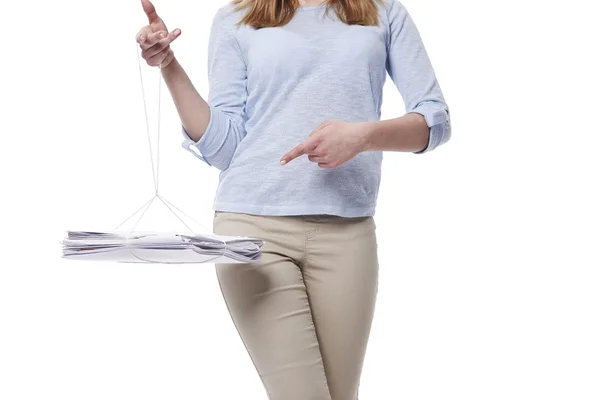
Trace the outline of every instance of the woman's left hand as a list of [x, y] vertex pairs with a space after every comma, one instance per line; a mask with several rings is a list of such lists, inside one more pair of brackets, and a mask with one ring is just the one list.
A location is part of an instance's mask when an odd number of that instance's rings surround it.
[[307, 154], [310, 161], [318, 163], [319, 167], [326, 168], [335, 168], [345, 163], [353, 158], [358, 154], [367, 149], [369, 129], [371, 125], [367, 122], [352, 123], [344, 121], [325, 121], [320, 125], [310, 134], [308, 139], [294, 148], [282, 157], [281, 164], [283, 165], [302, 155]]

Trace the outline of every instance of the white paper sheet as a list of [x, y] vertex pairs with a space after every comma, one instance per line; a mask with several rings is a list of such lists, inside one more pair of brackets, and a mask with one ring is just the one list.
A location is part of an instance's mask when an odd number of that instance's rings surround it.
[[160, 263], [246, 263], [260, 261], [262, 254], [263, 240], [255, 238], [192, 233], [120, 232], [102, 232], [68, 231], [62, 242], [63, 258], [96, 261], [108, 261], [141, 263], [145, 262]]

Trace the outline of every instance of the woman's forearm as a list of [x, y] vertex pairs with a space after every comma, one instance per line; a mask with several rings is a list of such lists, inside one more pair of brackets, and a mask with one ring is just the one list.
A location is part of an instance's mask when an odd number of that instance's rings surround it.
[[196, 90], [184, 69], [178, 62], [175, 57], [167, 66], [161, 69], [164, 81], [168, 88], [177, 110], [183, 126], [191, 139], [197, 142], [202, 136], [206, 130], [210, 119], [210, 111], [207, 103]]
[[393, 151], [416, 152], [426, 148], [428, 144], [430, 129], [425, 119], [421, 114], [415, 113], [408, 113], [403, 116], [398, 118], [387, 120], [371, 122], [367, 133], [367, 151]]

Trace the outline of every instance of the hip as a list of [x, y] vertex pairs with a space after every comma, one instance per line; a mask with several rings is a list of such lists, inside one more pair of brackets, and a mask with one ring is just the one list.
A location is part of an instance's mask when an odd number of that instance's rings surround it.
[[235, 212], [215, 211], [213, 222], [213, 229], [215, 233], [220, 235], [253, 237], [264, 240], [264, 252], [274, 252], [288, 255], [292, 259], [303, 260], [308, 254], [319, 257], [323, 257], [333, 254], [371, 254], [371, 258], [376, 259], [377, 243], [376, 224], [373, 216], [347, 217], [325, 214], [296, 215], [284, 216], [259, 215]]

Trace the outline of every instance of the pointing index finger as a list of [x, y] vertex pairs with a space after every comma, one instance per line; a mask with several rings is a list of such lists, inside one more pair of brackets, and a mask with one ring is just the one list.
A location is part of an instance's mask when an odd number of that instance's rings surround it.
[[296, 158], [307, 153], [311, 148], [311, 146], [314, 147], [312, 141], [313, 143], [312, 137], [297, 146], [284, 155], [280, 161], [280, 165], [284, 165]]
[[153, 4], [148, 0], [141, 0], [142, 6], [148, 18], [150, 24], [151, 23], [156, 22], [160, 20], [160, 19]]

